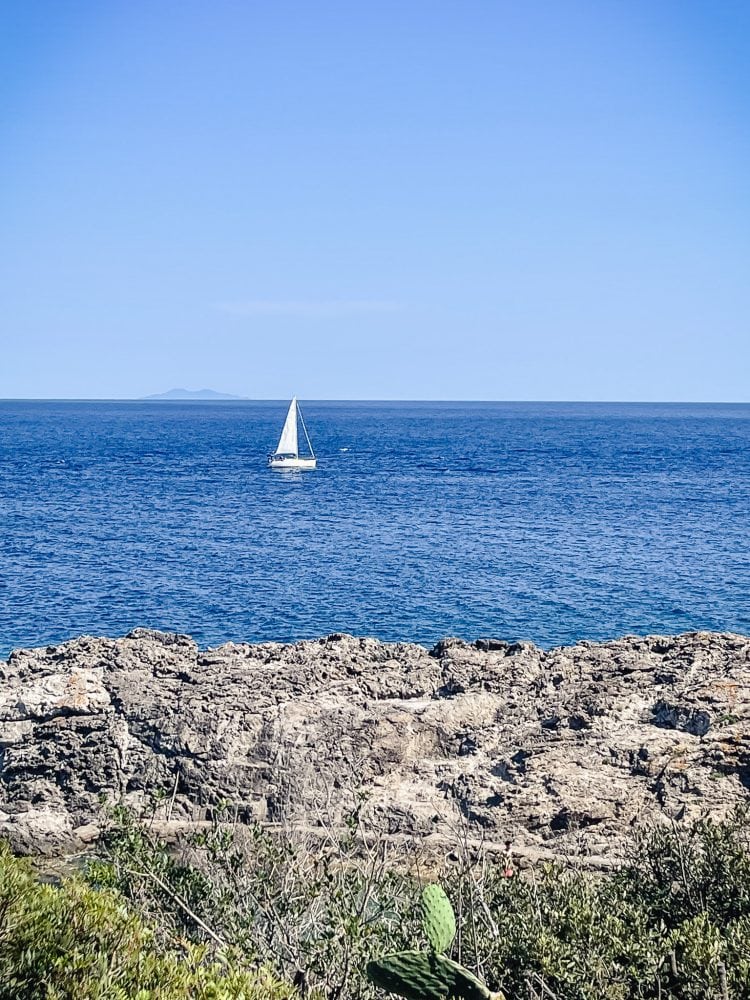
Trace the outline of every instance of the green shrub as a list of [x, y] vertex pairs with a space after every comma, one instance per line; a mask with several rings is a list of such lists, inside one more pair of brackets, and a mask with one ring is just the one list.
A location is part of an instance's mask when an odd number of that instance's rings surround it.
[[420, 883], [425, 872], [444, 886], [457, 912], [457, 934], [448, 957], [512, 1000], [750, 1000], [750, 857], [747, 815], [740, 814], [725, 823], [702, 822], [683, 829], [667, 826], [640, 832], [629, 860], [615, 873], [596, 873], [573, 867], [541, 865], [513, 875], [506, 864], [459, 847], [459, 863], [427, 867], [412, 856], [386, 854], [386, 842], [357, 818], [341, 836], [329, 830], [314, 840], [293, 833], [217, 825], [176, 847], [167, 847], [124, 812], [116, 816], [101, 860], [91, 866], [88, 877], [93, 886], [121, 891], [167, 944], [184, 937], [208, 962], [208, 955], [234, 954], [334, 1000], [372, 1000], [378, 993], [364, 975], [367, 962], [424, 945], [418, 922]]
[[686, 828], [668, 826], [646, 827], [636, 833], [628, 862], [620, 876], [629, 885], [632, 895], [645, 905], [655, 920], [662, 920], [671, 928], [683, 921], [706, 913], [715, 922], [723, 923], [750, 916], [750, 829], [747, 810], [740, 809], [729, 820], [719, 823], [703, 819]]
[[596, 874], [556, 865], [539, 866], [521, 876], [507, 877], [503, 865], [469, 862], [445, 873], [446, 886], [464, 914], [459, 926], [462, 962], [485, 977], [491, 988], [504, 990], [509, 996], [563, 1000], [627, 1000], [631, 997], [658, 1000], [750, 999], [750, 854], [747, 847], [747, 816], [741, 813], [725, 823], [701, 822], [687, 828], [655, 827], [642, 830], [634, 842], [630, 861], [614, 874]]
[[295, 992], [264, 972], [251, 972], [209, 954], [207, 947], [185, 942], [168, 949], [158, 945], [153, 931], [136, 915], [120, 894], [113, 890], [95, 889], [76, 877], [64, 880], [60, 886], [40, 883], [29, 862], [15, 859], [5, 844], [0, 844], [0, 1000], [186, 1000], [288, 1000]]
[[373, 952], [401, 949], [417, 929], [419, 885], [397, 863], [389, 864], [382, 844], [365, 851], [355, 835], [356, 818], [345, 834], [322, 841], [269, 832], [258, 826], [233, 828], [219, 824], [190, 838], [178, 848], [164, 844], [123, 810], [117, 810], [104, 844], [105, 858], [89, 866], [88, 877], [93, 885], [118, 889], [165, 934], [183, 934], [194, 942], [212, 946], [216, 943], [206, 928], [248, 959], [271, 969], [278, 975], [332, 998], [375, 997], [375, 991], [361, 972]]

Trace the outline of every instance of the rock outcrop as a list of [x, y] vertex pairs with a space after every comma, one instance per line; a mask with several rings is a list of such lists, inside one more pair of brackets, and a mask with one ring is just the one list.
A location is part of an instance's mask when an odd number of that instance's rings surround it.
[[102, 802], [124, 801], [139, 809], [157, 788], [165, 794], [164, 812], [174, 821], [201, 821], [223, 800], [232, 803], [240, 820], [293, 821], [313, 828], [322, 822], [337, 822], [361, 790], [367, 793], [368, 810], [388, 834], [448, 843], [462, 832], [525, 853], [616, 857], [629, 826], [658, 817], [681, 822], [706, 814], [720, 816], [747, 798], [750, 785], [750, 639], [736, 635], [694, 633], [673, 637], [630, 637], [603, 644], [586, 643], [545, 651], [526, 643], [444, 640], [433, 649], [340, 635], [294, 644], [228, 644], [202, 652], [189, 637], [138, 629], [121, 639], [81, 638], [54, 647], [14, 651], [0, 670], [0, 834], [23, 852], [58, 852], [96, 837]]

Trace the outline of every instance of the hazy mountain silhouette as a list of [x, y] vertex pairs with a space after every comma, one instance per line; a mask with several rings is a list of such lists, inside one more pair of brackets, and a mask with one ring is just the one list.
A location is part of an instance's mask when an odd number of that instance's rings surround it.
[[189, 390], [182, 388], [174, 388], [166, 392], [149, 395], [143, 398], [147, 400], [162, 400], [166, 401], [173, 400], [238, 400], [248, 398], [231, 394], [219, 392], [211, 389]]

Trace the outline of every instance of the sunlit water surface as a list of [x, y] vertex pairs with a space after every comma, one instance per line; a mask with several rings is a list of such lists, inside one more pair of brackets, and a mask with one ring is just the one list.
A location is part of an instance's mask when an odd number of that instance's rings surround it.
[[81, 633], [118, 635], [140, 625], [191, 633], [202, 645], [232, 640], [289, 640], [340, 631], [431, 643], [443, 636], [523, 638], [547, 645], [633, 633], [676, 632], [699, 628], [750, 632], [750, 405], [309, 403], [303, 409], [320, 462], [316, 473], [275, 473], [265, 466], [285, 416], [287, 403], [0, 402], [0, 651], [58, 641]]

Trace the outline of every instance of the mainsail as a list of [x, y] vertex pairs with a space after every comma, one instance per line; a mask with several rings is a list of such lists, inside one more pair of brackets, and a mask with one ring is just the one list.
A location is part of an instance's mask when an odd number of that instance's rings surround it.
[[298, 455], [297, 401], [295, 396], [291, 401], [287, 415], [276, 450], [275, 454]]

